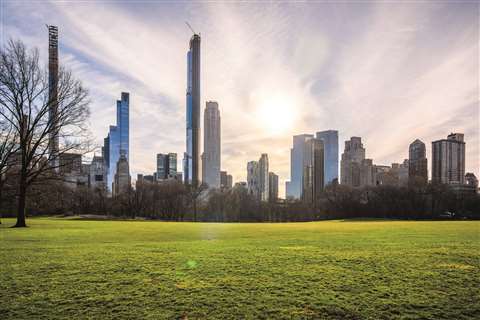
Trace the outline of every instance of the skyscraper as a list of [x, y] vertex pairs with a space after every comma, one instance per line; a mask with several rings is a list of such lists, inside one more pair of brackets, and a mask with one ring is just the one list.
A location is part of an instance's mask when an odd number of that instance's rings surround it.
[[260, 198], [261, 201], [268, 201], [269, 199], [269, 166], [268, 155], [266, 154], [262, 154], [260, 159], [258, 163], [259, 184]]
[[268, 201], [269, 197], [269, 170], [268, 155], [263, 153], [258, 161], [251, 161], [247, 163], [247, 182], [248, 192], [256, 198], [261, 201]]
[[177, 154], [175, 153], [163, 154], [159, 153], [161, 154], [157, 154], [157, 168], [155, 176], [156, 176], [156, 180], [177, 179]]
[[301, 198], [305, 201], [313, 203], [318, 199], [320, 193], [324, 187], [324, 142], [320, 139], [311, 138], [306, 141], [305, 147], [304, 160], [305, 161], [303, 177], [302, 194]]
[[225, 190], [231, 189], [233, 184], [233, 177], [226, 172], [228, 171], [221, 171], [220, 174], [220, 187]]
[[339, 160], [338, 156], [339, 154], [338, 135], [338, 131], [334, 130], [327, 130], [325, 131], [321, 131], [316, 133], [316, 138], [323, 140], [324, 148], [324, 185], [334, 182], [335, 179], [338, 183], [338, 172]]
[[341, 160], [341, 184], [348, 185], [354, 187], [361, 187], [375, 184], [375, 167], [371, 159], [365, 159], [365, 150], [360, 137], [351, 137], [351, 139], [345, 142], [345, 148]]
[[201, 39], [198, 34], [194, 34], [190, 40], [190, 48], [187, 54], [187, 82], [186, 105], [186, 150], [183, 162], [184, 179], [185, 183], [191, 184], [195, 187], [199, 185], [200, 175], [199, 176], [200, 149], [200, 90], [200, 45]]
[[252, 195], [256, 198], [259, 198], [260, 190], [259, 186], [258, 161], [249, 161], [247, 164], [247, 185], [248, 193]]
[[116, 121], [117, 122], [115, 126], [110, 126], [108, 135], [104, 140], [104, 158], [106, 162], [107, 172], [107, 186], [109, 191], [113, 191], [112, 187], [117, 169], [117, 163], [120, 158], [120, 155], [123, 154], [127, 162], [129, 162], [129, 93], [123, 92], [121, 94], [121, 100], [117, 100]]
[[291, 197], [293, 198], [300, 199], [302, 194], [303, 184], [303, 178], [305, 163], [305, 157], [306, 141], [314, 137], [310, 134], [302, 134], [293, 136], [293, 147], [291, 150], [291, 178], [288, 184], [287, 193], [287, 197]]
[[98, 156], [94, 155], [89, 170], [89, 184], [90, 188], [95, 189], [100, 189], [105, 190], [106, 188], [105, 164], [105, 161], [103, 157]]
[[278, 192], [279, 176], [272, 172], [269, 172], [269, 201], [276, 201], [278, 198]]
[[177, 154], [175, 153], [169, 153], [168, 156], [168, 165], [169, 163], [167, 177], [169, 179], [176, 179], [178, 178], [177, 165]]
[[168, 170], [168, 155], [159, 153], [161, 154], [157, 154], [157, 162], [156, 179], [158, 180], [162, 180], [166, 179]]
[[465, 148], [464, 135], [460, 133], [452, 133], [446, 137], [448, 139], [443, 139], [432, 142], [432, 182], [448, 184], [464, 184], [465, 180]]
[[117, 196], [128, 191], [131, 185], [131, 178], [129, 172], [129, 165], [126, 154], [123, 149], [120, 154], [119, 160], [117, 161], [113, 187], [113, 196]]
[[51, 162], [51, 166], [58, 167], [59, 161], [58, 157], [59, 145], [59, 133], [56, 128], [57, 124], [58, 110], [58, 27], [48, 25], [49, 43], [49, 50], [48, 48], [49, 56], [48, 60], [49, 80], [48, 86], [49, 102], [49, 121], [51, 122], [54, 129], [49, 136], [49, 149]]
[[202, 168], [203, 182], [209, 186], [215, 188], [220, 188], [221, 149], [221, 123], [220, 114], [217, 102], [211, 101], [207, 101], [204, 113], [204, 151], [202, 159]]
[[426, 148], [424, 143], [418, 139], [410, 144], [409, 148], [408, 171], [408, 177], [409, 183], [417, 183], [426, 184], [428, 181], [428, 173], [426, 153]]

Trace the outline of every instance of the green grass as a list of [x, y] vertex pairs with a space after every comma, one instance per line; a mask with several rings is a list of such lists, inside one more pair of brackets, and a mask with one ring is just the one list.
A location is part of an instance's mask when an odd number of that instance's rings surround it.
[[176, 223], [127, 221], [93, 221], [42, 219], [29, 219], [27, 229], [12, 229], [13, 220], [3, 219], [0, 228], [0, 319], [75, 319], [84, 318], [107, 319], [172, 319], [177, 318], [272, 319], [480, 319], [480, 222], [464, 221], [439, 222], [389, 221], [335, 221], [308, 223], [252, 224]]

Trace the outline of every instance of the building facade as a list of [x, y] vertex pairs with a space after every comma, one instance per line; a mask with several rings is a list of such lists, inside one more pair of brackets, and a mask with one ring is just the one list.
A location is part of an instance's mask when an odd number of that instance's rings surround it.
[[269, 201], [274, 202], [278, 200], [278, 194], [279, 180], [279, 176], [272, 172], [269, 172]]
[[446, 184], [464, 184], [465, 180], [465, 148], [464, 135], [460, 133], [453, 133], [447, 136], [447, 139], [443, 139], [432, 142], [432, 182]]
[[[59, 68], [58, 55], [58, 27], [49, 25], [48, 26], [49, 43], [48, 48], [48, 86], [49, 108], [49, 121], [53, 123], [52, 127], [56, 126], [58, 114], [58, 72]], [[58, 172], [59, 158], [59, 132], [52, 131], [49, 135], [49, 150], [51, 162], [50, 165], [54, 167]]]
[[339, 165], [339, 152], [338, 135], [338, 131], [334, 130], [328, 130], [324, 131], [316, 132], [316, 138], [322, 140], [324, 145], [324, 186], [331, 183], [338, 183]]
[[117, 164], [120, 158], [120, 155], [123, 154], [127, 162], [129, 162], [129, 93], [123, 92], [121, 94], [121, 100], [117, 100], [116, 119], [116, 126], [110, 126], [108, 135], [104, 140], [103, 157], [105, 161], [107, 174], [107, 188], [111, 193], [113, 190], [113, 184], [115, 175], [117, 171]]
[[373, 160], [365, 158], [365, 148], [364, 148], [360, 137], [351, 137], [350, 140], [345, 141], [345, 148], [341, 158], [341, 184], [347, 185], [353, 187], [361, 187], [375, 185], [375, 177], [377, 168], [373, 165]]
[[421, 140], [417, 139], [409, 145], [408, 173], [409, 183], [414, 184], [426, 184], [428, 181], [428, 161], [426, 157], [426, 148], [424, 143]]
[[172, 179], [177, 179], [177, 153], [160, 154], [162, 153], [157, 154], [157, 169], [155, 173], [155, 181], [161, 180]]
[[189, 50], [187, 54], [187, 82], [186, 105], [186, 150], [183, 161], [183, 174], [185, 183], [197, 186], [200, 184], [200, 131], [200, 101], [201, 97], [200, 92], [200, 47], [201, 39], [198, 34], [194, 34], [190, 39]]
[[258, 163], [259, 184], [260, 192], [260, 200], [263, 201], [268, 201], [269, 199], [269, 166], [268, 155], [266, 154], [262, 154], [260, 159]]
[[260, 196], [259, 175], [258, 170], [259, 172], [259, 166], [258, 161], [249, 161], [247, 164], [247, 185], [248, 193], [258, 199]]
[[290, 170], [291, 175], [290, 180], [288, 183], [287, 192], [287, 197], [291, 198], [300, 199], [302, 195], [303, 186], [303, 182], [304, 168], [306, 163], [305, 154], [306, 146], [306, 142], [314, 137], [314, 136], [310, 134], [294, 135], [293, 138], [293, 148], [291, 149], [290, 160], [291, 167]]
[[305, 164], [304, 166], [302, 194], [301, 199], [309, 203], [314, 203], [319, 196], [324, 187], [324, 175], [325, 171], [324, 160], [324, 141], [321, 139], [312, 138], [307, 141], [304, 156]]
[[263, 153], [258, 161], [251, 161], [247, 163], [247, 186], [248, 192], [256, 198], [261, 201], [269, 201], [269, 168], [268, 155]]
[[113, 192], [113, 196], [118, 196], [124, 193], [128, 192], [131, 186], [131, 178], [129, 172], [129, 164], [125, 152], [122, 151], [119, 159], [117, 162], [116, 169], [117, 169], [114, 177]]
[[74, 153], [63, 153], [59, 154], [58, 161], [58, 172], [62, 178], [64, 185], [72, 189], [74, 189], [80, 186], [88, 186], [89, 172], [90, 166], [82, 163], [82, 155]]
[[233, 179], [232, 175], [228, 174], [227, 171], [220, 171], [220, 188], [226, 190], [231, 189], [233, 186]]
[[103, 157], [94, 155], [94, 156], [90, 165], [89, 176], [89, 187], [93, 189], [99, 189], [106, 190], [107, 184], [106, 178], [105, 161]]
[[409, 160], [405, 159], [403, 163], [394, 163], [390, 166], [380, 165], [374, 165], [374, 185], [395, 186], [401, 187], [402, 186], [407, 186], [409, 182]]
[[220, 113], [217, 102], [211, 101], [207, 101], [205, 110], [204, 111], [204, 151], [202, 159], [202, 182], [213, 188], [220, 188], [221, 184], [220, 178], [221, 158], [221, 124]]

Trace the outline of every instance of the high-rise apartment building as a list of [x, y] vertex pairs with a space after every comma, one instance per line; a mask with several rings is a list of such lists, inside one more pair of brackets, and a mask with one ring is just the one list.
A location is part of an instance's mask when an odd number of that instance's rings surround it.
[[268, 155], [266, 154], [262, 154], [260, 159], [258, 163], [259, 184], [260, 192], [260, 200], [263, 201], [268, 201], [269, 199], [269, 166]]
[[338, 131], [336, 130], [327, 130], [325, 131], [321, 131], [316, 133], [316, 138], [322, 140], [324, 145], [324, 186], [330, 183], [336, 182], [338, 183], [339, 156]]
[[347, 185], [353, 187], [361, 187], [375, 184], [375, 167], [372, 160], [365, 158], [365, 150], [360, 137], [351, 137], [350, 140], [345, 141], [345, 148], [341, 160], [341, 184]]
[[269, 201], [275, 202], [278, 198], [278, 194], [279, 178], [275, 173], [271, 172], [269, 172]]
[[303, 185], [303, 180], [304, 168], [306, 163], [305, 154], [306, 146], [306, 142], [314, 136], [310, 134], [302, 134], [293, 136], [293, 147], [290, 154], [291, 160], [291, 171], [290, 169], [291, 175], [289, 183], [288, 181], [287, 193], [287, 197], [298, 199], [300, 199], [302, 195]]
[[228, 171], [221, 171], [220, 174], [220, 188], [223, 189], [227, 190], [232, 188], [233, 184], [233, 177], [226, 172]]
[[446, 137], [448, 139], [443, 139], [432, 142], [432, 182], [436, 183], [451, 184], [464, 184], [465, 180], [465, 148], [464, 135], [461, 133], [452, 133]]
[[305, 163], [303, 177], [302, 200], [313, 204], [319, 196], [324, 187], [324, 141], [321, 139], [311, 138], [306, 141], [306, 146], [304, 156]]
[[177, 153], [161, 154], [157, 154], [157, 168], [155, 176], [155, 180], [177, 179]]
[[[57, 124], [58, 112], [58, 72], [59, 68], [58, 57], [58, 27], [54, 26], [48, 25], [49, 44], [48, 49], [48, 82], [49, 116], [49, 121], [53, 123], [52, 127], [55, 128]], [[59, 133], [57, 130], [53, 130], [49, 135], [49, 149], [51, 164], [53, 167], [58, 169], [59, 163], [58, 155], [59, 149]]]
[[121, 100], [117, 100], [116, 117], [116, 126], [110, 126], [108, 135], [104, 140], [103, 157], [105, 160], [107, 172], [107, 187], [111, 193], [115, 175], [117, 171], [117, 164], [120, 158], [120, 155], [123, 154], [127, 162], [129, 162], [129, 93], [123, 92], [121, 94]]
[[131, 178], [129, 172], [129, 165], [126, 154], [123, 149], [120, 155], [118, 162], [117, 160], [116, 170], [114, 178], [113, 189], [113, 195], [116, 196], [120, 195], [120, 194], [128, 192], [131, 186]]
[[102, 189], [102, 190], [106, 189], [107, 183], [106, 178], [105, 161], [103, 157], [94, 155], [91, 163], [89, 169], [89, 178], [88, 182], [90, 188], [95, 189]]
[[247, 187], [248, 193], [252, 195], [256, 198], [259, 198], [260, 191], [259, 182], [259, 175], [258, 170], [259, 172], [259, 166], [258, 161], [249, 161], [247, 164]]
[[189, 50], [187, 54], [187, 82], [186, 105], [186, 150], [183, 161], [183, 173], [185, 183], [190, 184], [196, 187], [200, 182], [200, 145], [200, 65], [201, 61], [200, 56], [200, 47], [201, 39], [198, 34], [194, 34], [190, 40]]
[[220, 178], [221, 158], [221, 129], [220, 114], [217, 102], [211, 101], [207, 101], [204, 113], [204, 147], [202, 161], [202, 182], [213, 188], [220, 188], [221, 184]]
[[[178, 179], [177, 160], [177, 154], [175, 153], [169, 153], [168, 156], [168, 167], [167, 178], [170, 179]], [[178, 180], [181, 181], [181, 180], [182, 179]]]
[[[409, 167], [409, 160], [405, 159], [403, 163], [394, 163], [390, 166], [382, 165], [373, 165], [374, 175], [374, 185], [393, 186], [406, 186], [409, 181], [408, 171]], [[369, 185], [366, 180], [366, 185]]]
[[421, 140], [417, 139], [410, 144], [409, 148], [408, 171], [409, 183], [418, 184], [426, 184], [428, 181], [428, 173], [426, 153], [426, 148], [424, 143]]
[[259, 201], [269, 201], [269, 168], [268, 155], [263, 153], [258, 161], [251, 161], [247, 163], [247, 182], [248, 192], [256, 197]]

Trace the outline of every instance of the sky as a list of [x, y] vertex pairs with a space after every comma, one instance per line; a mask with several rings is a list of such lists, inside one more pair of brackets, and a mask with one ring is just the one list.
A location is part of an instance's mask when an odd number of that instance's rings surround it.
[[332, 129], [339, 130], [339, 150], [343, 153], [344, 141], [353, 136], [361, 136], [367, 155], [377, 164], [390, 164], [408, 158], [408, 145], [419, 137], [426, 144], [430, 171], [431, 141], [445, 138], [451, 132], [464, 132], [466, 143], [466, 171], [480, 175], [479, 54], [480, 7], [478, 2], [394, 2], [261, 2], [107, 1], [0, 1], [0, 44], [4, 45], [9, 39], [21, 39], [30, 47], [38, 47], [46, 66], [48, 36], [45, 24], [59, 26], [59, 54], [61, 64], [72, 70], [90, 92], [91, 106], [90, 128], [99, 146], [107, 134], [109, 125], [115, 124], [116, 101], [122, 91], [130, 92], [130, 166], [132, 177], [139, 173], [150, 174], [156, 169], [156, 153], [177, 152], [179, 171], [185, 148], [186, 54], [192, 33], [185, 23], [189, 22], [196, 32], [201, 34], [201, 114], [208, 100], [218, 100], [222, 124], [222, 169], [233, 175], [234, 182], [246, 180], [247, 161], [260, 159], [261, 153], [268, 153], [270, 169], [280, 176], [280, 196], [284, 195], [286, 182], [290, 176], [290, 151], [293, 135]]

